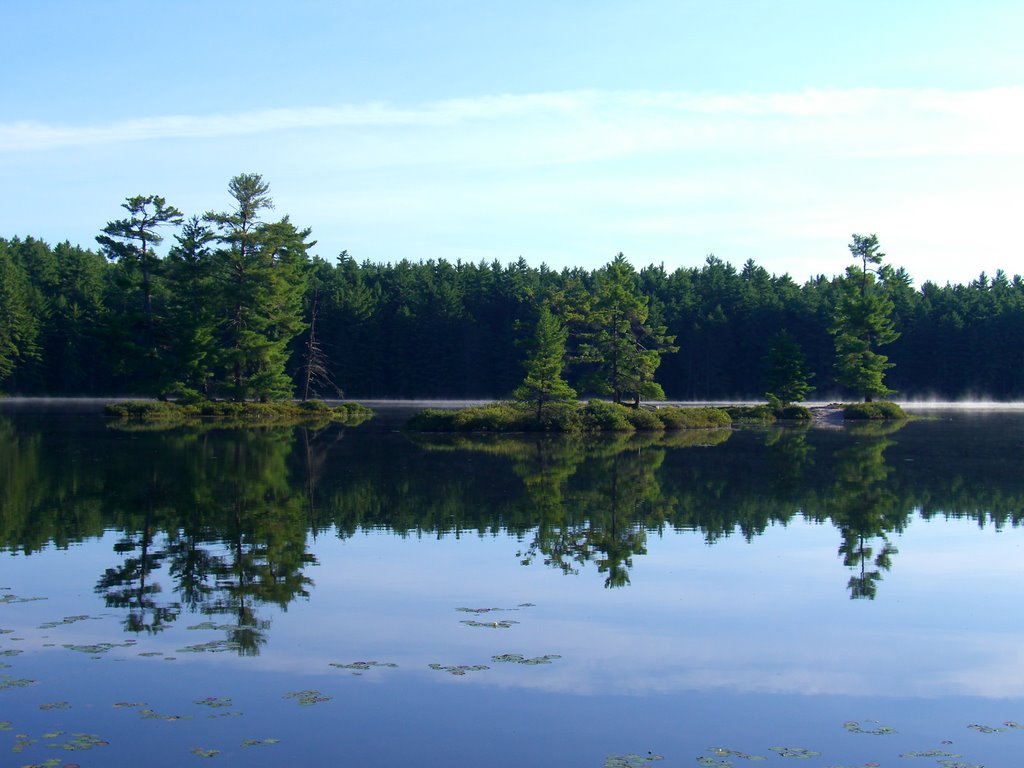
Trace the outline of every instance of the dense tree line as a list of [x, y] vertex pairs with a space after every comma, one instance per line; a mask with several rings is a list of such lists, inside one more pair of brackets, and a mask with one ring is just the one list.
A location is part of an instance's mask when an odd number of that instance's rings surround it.
[[[430, 261], [359, 262], [345, 251], [332, 262], [311, 254], [310, 232], [283, 219], [266, 218], [273, 204], [266, 183], [256, 174], [242, 174], [231, 181], [229, 210], [187, 217], [158, 196], [129, 197], [123, 205], [129, 216], [100, 227], [96, 249], [26, 237], [0, 238], [0, 388], [9, 393], [32, 395], [150, 395], [272, 399], [297, 395], [384, 397], [507, 397], [532, 376], [534, 394], [554, 365], [550, 346], [546, 352], [547, 375], [526, 365], [537, 351], [539, 320], [550, 343], [565, 331], [564, 377], [578, 395], [603, 394], [617, 400], [758, 398], [779, 387], [802, 398], [808, 388], [785, 377], [796, 359], [821, 398], [893, 392], [902, 397], [1024, 397], [1024, 279], [1001, 272], [961, 285], [915, 284], [907, 272], [880, 264], [877, 239], [856, 235], [850, 251], [863, 262], [834, 277], [819, 276], [800, 285], [788, 275], [775, 276], [751, 260], [738, 269], [712, 255], [702, 265], [668, 271], [658, 264], [636, 269], [621, 254], [599, 269], [550, 269], [543, 265]], [[887, 343], [882, 357], [872, 344]]]

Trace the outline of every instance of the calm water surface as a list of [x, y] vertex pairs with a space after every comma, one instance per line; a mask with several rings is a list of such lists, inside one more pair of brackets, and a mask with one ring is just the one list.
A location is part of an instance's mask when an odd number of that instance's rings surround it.
[[177, 766], [209, 759], [214, 765], [507, 766], [939, 766], [1019, 766], [1024, 752], [1024, 530], [1024, 412], [933, 411], [901, 428], [752, 429], [582, 441], [407, 436], [394, 430], [404, 413], [393, 409], [358, 427], [316, 430], [123, 432], [107, 429], [97, 408], [3, 404], [0, 414], [0, 765]]

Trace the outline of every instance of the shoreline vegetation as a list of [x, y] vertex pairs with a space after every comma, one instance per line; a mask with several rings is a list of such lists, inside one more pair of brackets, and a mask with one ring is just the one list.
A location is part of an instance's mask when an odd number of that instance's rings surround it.
[[[551, 404], [538, 411], [535, 407], [512, 401], [504, 401], [463, 408], [426, 408], [413, 415], [402, 428], [410, 432], [439, 433], [485, 432], [490, 433], [566, 433], [635, 432], [720, 429], [735, 426], [783, 423], [808, 424], [814, 421], [904, 421], [909, 417], [897, 403], [887, 402], [838, 404], [812, 409], [800, 405], [672, 406], [667, 405], [635, 407], [594, 399], [587, 402], [566, 402]], [[298, 402], [240, 402], [218, 401], [184, 402], [149, 400], [132, 400], [107, 404], [104, 411], [111, 426], [124, 429], [168, 429], [180, 427], [214, 426], [224, 428], [342, 424], [355, 427], [374, 416], [373, 409], [356, 402], [345, 402], [333, 405], [317, 400]]]
[[104, 410], [111, 426], [125, 428], [164, 428], [208, 426], [246, 428], [251, 427], [341, 424], [355, 426], [373, 417], [373, 410], [356, 402], [347, 402], [331, 405], [319, 400], [259, 402], [204, 401], [196, 402], [182, 402], [151, 400], [132, 400], [107, 404]]
[[[480, 406], [456, 409], [427, 408], [417, 413], [406, 422], [404, 429], [411, 432], [480, 432], [503, 433], [527, 432], [577, 433], [689, 430], [729, 428], [735, 424], [810, 423], [814, 417], [813, 410], [794, 404], [776, 406], [770, 405], [713, 407], [647, 406], [638, 408], [600, 400], [591, 400], [585, 403], [567, 402], [548, 405], [538, 413], [536, 408], [521, 403], [504, 401]], [[844, 421], [906, 420], [908, 416], [898, 404], [890, 402], [838, 404], [819, 409]]]

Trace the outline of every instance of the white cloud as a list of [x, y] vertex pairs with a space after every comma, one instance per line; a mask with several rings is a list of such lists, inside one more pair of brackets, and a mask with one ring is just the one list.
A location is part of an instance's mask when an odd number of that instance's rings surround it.
[[790, 93], [705, 95], [669, 92], [572, 91], [445, 100], [407, 107], [375, 102], [328, 107], [278, 109], [232, 114], [159, 116], [97, 125], [62, 125], [33, 122], [0, 123], [0, 152], [42, 151], [63, 147], [125, 142], [225, 137], [323, 129], [465, 129], [470, 149], [482, 139], [492, 153], [507, 145], [520, 148], [515, 157], [527, 154], [560, 162], [661, 151], [693, 149], [753, 150], [784, 149], [803, 152], [812, 149], [854, 154], [1022, 154], [1020, 134], [1024, 124], [1024, 88], [998, 88], [963, 92], [891, 89], [811, 90]]

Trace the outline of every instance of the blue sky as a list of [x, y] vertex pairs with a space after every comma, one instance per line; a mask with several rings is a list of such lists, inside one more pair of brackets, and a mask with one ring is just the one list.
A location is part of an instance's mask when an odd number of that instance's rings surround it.
[[269, 182], [278, 213], [313, 229], [317, 254], [331, 260], [344, 248], [358, 260], [480, 259], [594, 268], [622, 250], [634, 265], [700, 266], [710, 252], [739, 268], [747, 259], [800, 280], [844, 271], [851, 233], [877, 233], [890, 263], [907, 269], [916, 282], [967, 282], [983, 271], [1024, 272], [1017, 225], [1024, 203], [1024, 2], [782, 0], [490, 2], [376, 0], [372, 2], [130, 2], [36, 0], [4, 4], [5, 58], [0, 77], [0, 236], [26, 235], [88, 244], [130, 194], [160, 194], [188, 214], [228, 208], [227, 182], [239, 172], [259, 172]]

